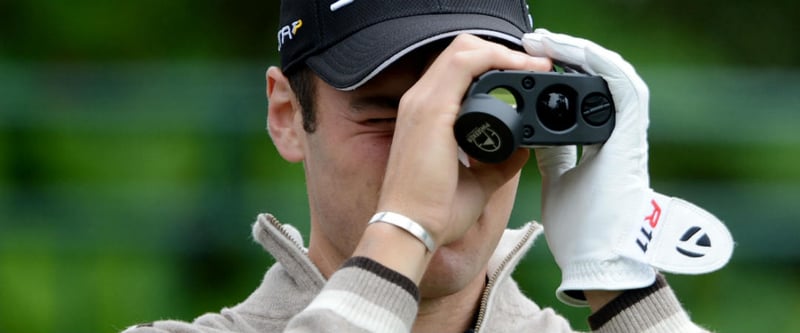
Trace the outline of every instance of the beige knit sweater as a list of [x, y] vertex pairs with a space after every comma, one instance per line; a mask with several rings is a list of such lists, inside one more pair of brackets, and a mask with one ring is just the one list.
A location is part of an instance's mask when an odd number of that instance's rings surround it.
[[[409, 332], [415, 319], [418, 302], [418, 289], [410, 280], [366, 258], [352, 258], [327, 281], [309, 259], [297, 232], [288, 225], [282, 225], [271, 215], [261, 214], [253, 227], [253, 236], [277, 261], [267, 272], [260, 286], [243, 302], [219, 313], [200, 316], [191, 323], [167, 320], [133, 326], [127, 329], [125, 333], [166, 332]], [[549, 308], [542, 309], [522, 293], [511, 277], [513, 270], [541, 232], [543, 227], [535, 223], [530, 223], [517, 230], [507, 230], [489, 263], [489, 280], [474, 332], [573, 332], [568, 322]], [[627, 292], [589, 318], [590, 325], [595, 332], [705, 332], [689, 319], [663, 278], [659, 278], [652, 287]]]

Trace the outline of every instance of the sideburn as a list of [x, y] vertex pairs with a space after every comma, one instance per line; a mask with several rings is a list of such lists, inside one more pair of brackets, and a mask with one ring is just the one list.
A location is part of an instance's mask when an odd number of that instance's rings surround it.
[[303, 67], [292, 73], [287, 75], [288, 81], [296, 96], [302, 110], [303, 126], [304, 130], [308, 133], [312, 133], [316, 130], [315, 101], [314, 97], [316, 90], [315, 78], [313, 72], [307, 67]]

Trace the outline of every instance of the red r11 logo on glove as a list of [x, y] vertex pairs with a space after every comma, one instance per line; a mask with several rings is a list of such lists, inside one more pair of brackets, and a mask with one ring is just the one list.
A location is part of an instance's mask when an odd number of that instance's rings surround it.
[[652, 213], [643, 219], [648, 222], [647, 225], [643, 226], [640, 230], [642, 234], [646, 239], [644, 241], [638, 237], [636, 241], [643, 252], [647, 252], [647, 248], [652, 236], [654, 230], [658, 224], [661, 214], [661, 208], [657, 203], [654, 198], [651, 202], [653, 209]]

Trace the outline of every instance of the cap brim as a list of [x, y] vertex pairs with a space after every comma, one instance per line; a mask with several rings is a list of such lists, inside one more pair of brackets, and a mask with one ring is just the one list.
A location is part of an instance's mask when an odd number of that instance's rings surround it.
[[307, 65], [327, 83], [340, 90], [353, 90], [365, 83], [400, 58], [417, 49], [432, 42], [453, 37], [462, 33], [467, 33], [499, 39], [509, 43], [520, 45], [524, 31], [507, 21], [496, 17], [477, 14], [434, 14], [399, 18], [385, 21], [363, 29], [324, 51], [307, 59]]

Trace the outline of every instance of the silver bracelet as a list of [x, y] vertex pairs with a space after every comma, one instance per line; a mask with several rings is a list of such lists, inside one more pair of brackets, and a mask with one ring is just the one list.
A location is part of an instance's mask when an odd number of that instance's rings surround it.
[[379, 222], [391, 224], [406, 231], [421, 241], [425, 246], [428, 252], [433, 252], [435, 249], [435, 245], [433, 240], [429, 233], [420, 225], [411, 219], [403, 215], [392, 212], [385, 211], [376, 213], [370, 220], [368, 224]]

